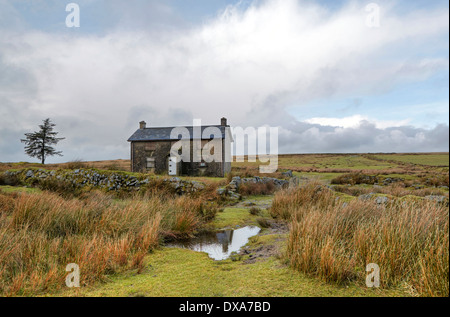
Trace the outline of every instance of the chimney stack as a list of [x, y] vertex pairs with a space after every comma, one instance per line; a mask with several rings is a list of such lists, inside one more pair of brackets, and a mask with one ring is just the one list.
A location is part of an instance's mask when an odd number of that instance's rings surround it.
[[146, 122], [144, 121], [142, 121], [138, 124], [140, 124], [140, 129], [142, 130], [146, 128]]
[[224, 116], [222, 119], [221, 117], [221, 126], [227, 126], [227, 120]]

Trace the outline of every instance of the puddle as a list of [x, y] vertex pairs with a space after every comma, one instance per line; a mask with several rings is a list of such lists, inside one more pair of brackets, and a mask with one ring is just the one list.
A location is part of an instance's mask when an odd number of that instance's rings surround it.
[[247, 226], [242, 228], [234, 230], [228, 230], [218, 231], [206, 234], [200, 236], [185, 242], [179, 242], [166, 245], [169, 247], [175, 247], [184, 248], [200, 252], [206, 252], [213, 260], [223, 260], [228, 258], [232, 252], [238, 252], [244, 245], [248, 243], [249, 238], [258, 234], [261, 228], [254, 226]]

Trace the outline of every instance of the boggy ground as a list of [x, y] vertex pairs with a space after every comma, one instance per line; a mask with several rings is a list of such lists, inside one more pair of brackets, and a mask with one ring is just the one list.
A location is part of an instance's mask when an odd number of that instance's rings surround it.
[[[63, 287], [60, 291], [38, 292], [30, 295], [59, 296], [405, 296], [418, 295], [407, 288], [370, 289], [365, 286], [362, 278], [341, 285], [323, 280], [295, 269], [289, 263], [286, 252], [290, 232], [288, 221], [274, 220], [269, 209], [272, 205], [273, 195], [267, 196], [249, 196], [240, 201], [225, 205], [222, 211], [218, 212], [214, 220], [205, 224], [204, 229], [213, 230], [228, 228], [234, 229], [248, 225], [257, 225], [263, 230], [237, 253], [225, 261], [213, 261], [207, 254], [179, 248], [169, 248], [163, 245], [158, 245], [143, 257], [143, 266], [138, 262], [138, 269], [119, 270], [107, 275], [104, 282], [95, 282], [77, 289], [67, 289]], [[323, 184], [329, 184], [341, 204], [347, 204], [353, 200], [387, 198], [389, 202], [399, 199], [410, 200], [423, 200], [429, 198], [446, 198], [448, 204], [448, 153], [433, 154], [383, 155], [288, 155], [280, 157], [280, 171], [291, 169], [303, 185], [314, 179], [318, 180]], [[62, 166], [45, 166], [52, 169], [92, 167], [111, 170], [126, 170], [127, 161], [108, 161], [104, 162], [72, 162]], [[258, 163], [233, 163], [233, 175], [250, 176], [256, 172]], [[175, 222], [168, 222], [163, 228], [169, 232], [184, 229], [187, 217], [177, 217]], [[0, 186], [2, 192], [18, 192], [42, 194], [41, 189], [9, 186]], [[29, 167], [30, 163], [0, 163], [0, 171]], [[360, 183], [360, 179], [365, 179], [365, 175], [376, 176], [378, 184]], [[225, 185], [228, 179], [206, 179]], [[385, 179], [403, 180], [384, 185]], [[132, 258], [140, 261], [142, 253], [138, 253]]]
[[[299, 297], [322, 296], [406, 296], [411, 295], [404, 289], [370, 289], [363, 285], [364, 281], [341, 286], [331, 284], [295, 271], [287, 265], [283, 257], [287, 236], [288, 228], [286, 223], [272, 219], [267, 208], [270, 207], [273, 196], [253, 196], [244, 199], [236, 205], [225, 208], [210, 225], [210, 229], [227, 228], [237, 228], [247, 225], [255, 225], [263, 227], [259, 234], [251, 238], [249, 242], [239, 253], [226, 260], [214, 262], [207, 254], [179, 248], [160, 247], [145, 258], [145, 267], [140, 274], [134, 271], [108, 277], [110, 281], [83, 288], [66, 290], [57, 295], [68, 296], [172, 296], [200, 297], [235, 296], [278, 296], [282, 297], [295, 296]], [[253, 210], [254, 216], [249, 212], [253, 208], [259, 208], [259, 212]]]

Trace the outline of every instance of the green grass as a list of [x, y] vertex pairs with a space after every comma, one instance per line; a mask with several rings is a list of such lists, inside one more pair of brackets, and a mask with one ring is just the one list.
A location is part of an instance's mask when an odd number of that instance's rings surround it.
[[355, 197], [344, 193], [338, 192], [336, 192], [333, 194], [337, 197], [339, 197], [339, 201], [342, 202], [348, 202], [353, 200], [356, 199]]
[[210, 225], [211, 226], [216, 229], [230, 228], [234, 228], [237, 226], [244, 226], [250, 224], [255, 224], [258, 217], [250, 214], [248, 208], [242, 208], [228, 207], [230, 208], [225, 208], [223, 212], [219, 212], [214, 220]]
[[[270, 205], [272, 200], [273, 196], [266, 196], [260, 195], [258, 196], [250, 196], [246, 197], [244, 201], [238, 203], [236, 206], [224, 208], [223, 212], [217, 213], [216, 217], [209, 225], [210, 228], [213, 229], [236, 228], [238, 226], [242, 227], [246, 225], [257, 225], [257, 219], [263, 217], [269, 218], [271, 216], [265, 207]], [[261, 209], [261, 213], [258, 215], [251, 215], [249, 211], [252, 206], [258, 207]], [[252, 202], [252, 205], [247, 204]]]
[[200, 177], [186, 176], [179, 176], [180, 179], [190, 181], [206, 182], [210, 182], [221, 183], [221, 182], [226, 183], [226, 178], [216, 177], [204, 177], [198, 176]]
[[143, 274], [130, 273], [126, 275], [111, 277], [111, 282], [93, 287], [66, 291], [62, 296], [122, 296], [175, 297], [266, 297], [315, 296], [407, 296], [408, 294], [400, 290], [380, 290], [369, 289], [364, 286], [351, 285], [342, 287], [331, 284], [327, 284], [317, 279], [308, 277], [301, 273], [295, 272], [277, 259], [272, 257], [252, 264], [245, 264], [239, 261], [235, 262], [230, 260], [222, 261], [214, 261], [205, 254], [183, 249], [171, 248], [163, 248], [146, 257], [147, 266]]
[[400, 178], [406, 180], [417, 180], [418, 178], [418, 176], [413, 174], [412, 175], [406, 174], [397, 174], [393, 173], [393, 174], [382, 175], [382, 178]]
[[[250, 249], [253, 249], [263, 245], [267, 245], [284, 244], [285, 239], [287, 238], [287, 234], [266, 234], [262, 235], [258, 235], [254, 236], [249, 239], [249, 243], [247, 244]], [[279, 241], [284, 241], [280, 244]]]
[[38, 188], [19, 187], [11, 186], [0, 186], [0, 190], [7, 193], [17, 192], [36, 193], [40, 192], [42, 191]]
[[395, 154], [379, 155], [375, 155], [375, 157], [386, 161], [395, 161], [404, 163], [408, 163], [421, 165], [432, 166], [449, 166], [449, 153], [440, 153], [438, 154]]
[[368, 159], [360, 155], [354, 154], [356, 155], [343, 155], [303, 156], [299, 156], [283, 159], [282, 157], [278, 165], [285, 167], [292, 167], [301, 166], [319, 168], [337, 169], [341, 168], [358, 170], [365, 169], [383, 169], [393, 167], [394, 164], [384, 162], [380, 162]]
[[311, 180], [317, 179], [320, 180], [328, 182], [337, 177], [345, 173], [329, 173], [309, 172], [293, 172], [293, 175], [299, 177], [305, 177]]
[[[248, 265], [241, 261], [214, 261], [205, 254], [183, 249], [161, 247], [145, 257], [146, 269], [138, 275], [135, 270], [108, 276], [107, 283], [99, 282], [91, 286], [75, 290], [64, 290], [62, 296], [278, 296], [411, 296], [407, 291], [393, 288], [389, 289], [369, 289], [364, 286], [364, 281], [357, 281], [345, 286], [338, 286], [332, 283], [328, 283], [295, 270], [285, 264], [284, 260], [273, 256]], [[325, 183], [342, 174], [338, 169], [369, 170], [369, 174], [376, 174], [381, 170], [397, 169], [403, 163], [426, 165], [416, 167], [422, 171], [429, 170], [433, 173], [441, 166], [448, 166], [448, 154], [390, 155], [370, 155], [351, 154], [341, 155], [337, 154], [285, 155], [280, 156], [279, 167], [283, 169], [308, 168], [321, 169], [316, 171], [294, 172], [294, 176], [302, 176]], [[212, 230], [217, 229], [242, 227], [248, 225], [257, 225], [257, 218], [270, 218], [267, 206], [271, 204], [273, 196], [249, 196], [234, 206], [229, 206], [222, 212], [218, 212], [216, 218], [204, 227]], [[248, 249], [252, 250], [269, 245], [276, 245], [280, 247], [286, 242], [286, 234], [268, 234], [272, 229], [263, 229], [258, 236], [253, 237], [249, 240]], [[226, 178], [179, 177], [184, 180], [192, 180], [226, 184]], [[0, 190], [11, 192], [15, 191], [40, 192], [39, 189], [22, 187], [0, 186]], [[356, 198], [347, 194], [335, 192], [335, 196], [340, 197], [340, 202], [348, 202]], [[262, 209], [261, 215], [251, 215], [249, 201]], [[404, 174], [382, 175], [386, 177], [399, 177], [409, 180], [419, 176]], [[233, 167], [255, 167], [261, 163], [233, 163]], [[152, 175], [134, 173], [121, 171], [120, 173], [138, 177], [157, 177]], [[400, 198], [406, 200], [421, 199], [414, 196]], [[98, 171], [103, 171], [104, 166], [97, 166]], [[118, 200], [119, 205], [126, 202]]]
[[[250, 296], [259, 297], [289, 297], [293, 296], [316, 297], [328, 296], [349, 297], [388, 296], [411, 296], [406, 290], [394, 288], [386, 289], [369, 289], [364, 285], [364, 281], [353, 282], [347, 285], [341, 286], [331, 283], [327, 283], [319, 279], [294, 270], [285, 264], [284, 259], [273, 256], [262, 259], [250, 264], [243, 263], [249, 257], [244, 255], [240, 261], [234, 261], [230, 259], [223, 261], [215, 261], [209, 258], [207, 254], [184, 249], [161, 247], [145, 257], [145, 268], [140, 275], [134, 270], [119, 274], [107, 276], [107, 283], [99, 282], [91, 286], [76, 289], [64, 290], [59, 293], [50, 293], [45, 296], [85, 296], [89, 297], [110, 296], [189, 297], [216, 297], [229, 296], [246, 297]], [[257, 204], [271, 203], [272, 196], [251, 196], [234, 207], [229, 207], [218, 213], [216, 218], [211, 224], [211, 228], [216, 229], [256, 224], [256, 219], [262, 216], [252, 216], [249, 212], [250, 206], [244, 207], [247, 202], [251, 201]], [[281, 254], [286, 240], [286, 234], [269, 234], [269, 229], [263, 229], [260, 235], [250, 238], [247, 246], [251, 253], [256, 249], [270, 245], [276, 245]], [[264, 210], [262, 217], [269, 217], [268, 210]]]
[[273, 195], [249, 195], [251, 196], [246, 196], [246, 201], [255, 201], [261, 203], [270, 203], [273, 197]]
[[[373, 169], [373, 170], [397, 167], [397, 164], [388, 162], [372, 160], [360, 154], [344, 154], [346, 155], [338, 154], [296, 154], [294, 155], [280, 155], [278, 165], [280, 169], [286, 169], [304, 167], [309, 168], [332, 169], [352, 169], [356, 170], [367, 169]], [[231, 167], [253, 167], [261, 165], [265, 163], [255, 162], [242, 162], [244, 163], [233, 162]]]

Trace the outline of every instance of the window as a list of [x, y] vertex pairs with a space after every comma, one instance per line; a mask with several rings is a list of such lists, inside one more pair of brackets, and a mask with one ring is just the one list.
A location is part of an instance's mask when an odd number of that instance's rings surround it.
[[149, 157], [145, 160], [147, 160], [147, 168], [155, 168], [155, 158], [149, 158]]

